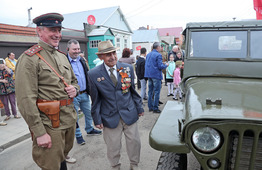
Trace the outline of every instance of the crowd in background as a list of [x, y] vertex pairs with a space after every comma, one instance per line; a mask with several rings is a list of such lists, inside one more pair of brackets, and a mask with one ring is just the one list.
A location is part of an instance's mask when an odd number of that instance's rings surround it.
[[[5, 116], [5, 118], [2, 118], [2, 110], [1, 113], [0, 122], [0, 126], [5, 126], [7, 125], [6, 121], [8, 121], [11, 117], [11, 113], [15, 119], [17, 119], [21, 118], [17, 113], [16, 105], [15, 88], [15, 68], [17, 61], [15, 58], [15, 54], [13, 52], [9, 52], [7, 55], [6, 59], [0, 58], [0, 98], [2, 105], [1, 109], [2, 108], [4, 108]], [[12, 112], [10, 112], [9, 105], [10, 102], [11, 110]]]
[[[160, 101], [160, 97], [162, 82], [168, 87], [168, 93], [167, 97], [172, 96], [174, 100], [178, 100], [177, 94], [180, 100], [182, 97], [182, 93], [179, 85], [181, 81], [183, 68], [184, 55], [184, 51], [180, 49], [177, 45], [173, 46], [172, 51], [166, 52], [161, 44], [157, 42], [153, 44], [152, 51], [147, 54], [146, 48], [141, 48], [140, 52], [140, 56], [137, 56], [137, 61], [135, 67], [136, 67], [137, 83], [137, 88], [140, 89], [141, 87], [141, 91], [140, 95], [143, 100], [148, 100], [148, 105], [149, 111], [153, 111], [155, 113], [161, 113], [158, 107], [162, 102]], [[148, 87], [148, 97], [146, 94], [146, 90]]]

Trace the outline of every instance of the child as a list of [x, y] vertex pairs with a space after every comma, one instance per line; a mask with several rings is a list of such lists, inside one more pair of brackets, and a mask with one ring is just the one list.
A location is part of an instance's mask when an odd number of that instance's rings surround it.
[[176, 86], [175, 93], [173, 98], [174, 100], [178, 100], [177, 97], [177, 93], [178, 93], [181, 100], [182, 97], [181, 90], [179, 86], [179, 84], [181, 81], [180, 73], [180, 69], [182, 66], [182, 61], [180, 60], [178, 61], [176, 61], [176, 68], [174, 72], [174, 82], [175, 88]]
[[173, 79], [174, 75], [173, 74], [176, 67], [175, 64], [174, 60], [174, 56], [172, 53], [169, 58], [170, 62], [169, 60], [169, 65], [166, 70], [166, 78], [168, 89], [168, 95], [166, 96], [172, 96], [170, 95], [174, 96], [173, 89], [174, 88]]
[[176, 56], [174, 60], [174, 62], [179, 61], [183, 61], [182, 56], [181, 50], [180, 52], [179, 50], [176, 54]]

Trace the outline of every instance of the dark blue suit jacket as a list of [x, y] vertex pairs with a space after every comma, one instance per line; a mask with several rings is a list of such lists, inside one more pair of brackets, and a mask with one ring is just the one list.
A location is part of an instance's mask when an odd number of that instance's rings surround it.
[[136, 92], [134, 82], [134, 73], [132, 65], [127, 64], [118, 62], [117, 65], [117, 69], [121, 68], [121, 67], [125, 68], [129, 67], [130, 71], [131, 79], [131, 86], [127, 93], [123, 93], [121, 87], [122, 87], [121, 78], [119, 72], [117, 72], [118, 76], [118, 82], [116, 86], [115, 86], [110, 78], [108, 73], [104, 65], [104, 64], [99, 65], [92, 69], [88, 72], [89, 84], [90, 95], [92, 100], [92, 107], [91, 111], [95, 126], [103, 123], [104, 127], [112, 128], [116, 128], [118, 124], [121, 117], [124, 122], [128, 125], [135, 123], [139, 118], [138, 114], [144, 112], [142, 105], [142, 101], [140, 95]]

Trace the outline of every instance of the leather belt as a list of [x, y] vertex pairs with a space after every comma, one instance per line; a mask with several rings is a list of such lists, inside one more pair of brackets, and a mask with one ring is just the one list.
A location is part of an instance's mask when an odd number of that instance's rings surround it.
[[[65, 106], [69, 105], [73, 103], [73, 98], [69, 98], [71, 99], [57, 100], [60, 101], [60, 106]], [[40, 99], [37, 99], [37, 103], [46, 102], [52, 102], [52, 101]]]
[[81, 91], [79, 91], [79, 94], [82, 94], [88, 92], [85, 90]]

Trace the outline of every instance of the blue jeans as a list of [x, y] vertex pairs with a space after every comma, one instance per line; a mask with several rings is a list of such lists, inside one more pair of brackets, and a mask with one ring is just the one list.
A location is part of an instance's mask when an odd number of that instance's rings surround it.
[[[148, 106], [149, 110], [158, 110], [159, 99], [160, 97], [161, 84], [161, 80], [157, 79], [153, 79], [149, 78], [148, 81]], [[154, 92], [154, 99], [152, 99], [152, 98]]]
[[[79, 108], [83, 111], [85, 118], [85, 131], [88, 133], [92, 131], [93, 129], [93, 120], [91, 114], [91, 104], [89, 95], [86, 93], [82, 93], [84, 94], [80, 94], [76, 97], [75, 97], [73, 101], [75, 109], [77, 112], [78, 114], [78, 110]], [[76, 130], [75, 136], [78, 137], [82, 136], [82, 134], [79, 126]], [[79, 115], [77, 121], [77, 123], [79, 119]]]
[[140, 79], [141, 87], [141, 91], [140, 95], [142, 99], [142, 102], [144, 98], [147, 98], [146, 92], [147, 80], [145, 79]]

